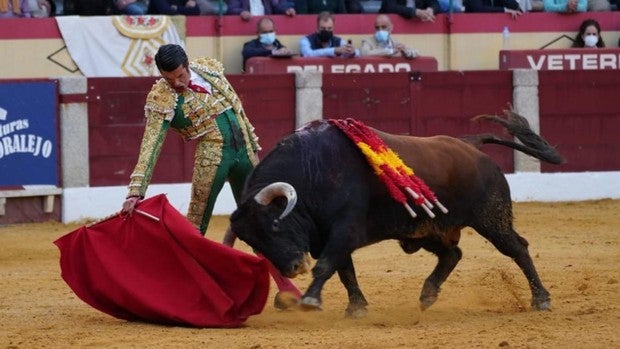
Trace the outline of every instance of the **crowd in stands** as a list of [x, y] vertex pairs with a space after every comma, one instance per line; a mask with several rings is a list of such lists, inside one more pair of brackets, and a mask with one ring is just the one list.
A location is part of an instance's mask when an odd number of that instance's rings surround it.
[[[394, 40], [391, 36], [394, 27], [389, 16], [385, 14], [377, 14], [374, 23], [374, 33], [372, 37], [364, 38], [360, 49], [353, 47], [351, 40], [345, 40], [335, 34], [335, 17], [328, 11], [322, 11], [317, 17], [317, 30], [301, 38], [299, 42], [299, 56], [304, 57], [357, 57], [361, 56], [398, 57], [413, 59], [420, 56], [420, 52]], [[275, 25], [269, 17], [263, 17], [257, 24], [257, 37], [245, 43], [242, 50], [243, 64], [245, 70], [247, 60], [253, 57], [267, 57], [287, 55], [294, 55], [294, 51], [283, 45], [276, 37]], [[604, 48], [605, 44], [601, 34], [600, 24], [595, 19], [588, 19], [583, 21], [573, 41], [573, 48]]]
[[244, 20], [248, 20], [253, 16], [278, 15], [294, 16], [298, 14], [318, 14], [325, 11], [335, 14], [356, 13], [382, 13], [397, 14], [405, 18], [416, 18], [422, 21], [434, 21], [435, 15], [440, 13], [479, 12], [505, 12], [515, 18], [526, 12], [538, 11], [568, 13], [579, 12], [620, 10], [620, 0], [0, 0], [0, 18], [29, 17], [45, 17], [57, 15], [78, 15], [85, 16], [122, 14], [133, 15], [153, 14], [176, 15], [238, 15]]
[[[254, 15], [263, 17], [257, 24], [257, 38], [245, 44], [242, 53], [244, 65], [247, 59], [254, 56], [292, 55], [293, 51], [283, 46], [277, 39], [273, 20], [264, 16], [276, 15], [319, 14], [317, 21], [317, 31], [301, 38], [299, 45], [299, 54], [306, 57], [323, 56], [335, 56], [356, 57], [362, 55], [400, 56], [410, 58], [418, 56], [420, 52], [393, 41], [390, 36], [393, 26], [388, 16], [378, 15], [375, 21], [375, 33], [373, 37], [363, 40], [361, 50], [354, 47], [351, 42], [334, 35], [335, 14], [362, 13], [396, 14], [407, 19], [416, 18], [423, 22], [434, 22], [436, 14], [449, 12], [506, 13], [515, 18], [527, 12], [538, 11], [567, 13], [620, 10], [620, 0], [0, 0], [0, 18], [31, 17], [48, 17], [58, 15], [79, 15], [83, 16], [124, 14], [129, 15], [161, 14], [166, 15], [236, 15], [248, 22]], [[582, 24], [572, 47], [605, 47], [599, 23], [594, 20], [586, 20]]]

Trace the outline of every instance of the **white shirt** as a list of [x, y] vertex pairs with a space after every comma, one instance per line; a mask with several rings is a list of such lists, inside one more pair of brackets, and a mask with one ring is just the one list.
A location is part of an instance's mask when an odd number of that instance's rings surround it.
[[191, 83], [197, 85], [206, 89], [209, 93], [210, 94], [212, 94], [212, 87], [210, 83], [206, 81], [203, 77], [196, 73], [191, 69], [190, 70], [190, 79]]
[[265, 9], [262, 0], [249, 0], [250, 10], [251, 15], [254, 16], [261, 16], [265, 15]]

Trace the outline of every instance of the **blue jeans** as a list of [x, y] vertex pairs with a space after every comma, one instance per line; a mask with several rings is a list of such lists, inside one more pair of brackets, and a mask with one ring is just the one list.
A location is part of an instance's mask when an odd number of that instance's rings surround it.
[[135, 2], [130, 4], [121, 11], [123, 14], [130, 15], [143, 15], [147, 14], [147, 4], [141, 1], [137, 1]]
[[[452, 3], [452, 11], [453, 13], [457, 13], [464, 12], [463, 3], [462, 5], [462, 0], [453, 0]], [[445, 13], [449, 12], [449, 8], [450, 0], [438, 0], [440, 11], [440, 13]]]

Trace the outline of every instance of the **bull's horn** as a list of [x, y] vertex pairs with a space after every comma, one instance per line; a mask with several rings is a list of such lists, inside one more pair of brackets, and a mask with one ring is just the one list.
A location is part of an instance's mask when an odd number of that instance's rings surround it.
[[278, 219], [282, 219], [288, 215], [292, 210], [296, 204], [297, 199], [297, 195], [295, 190], [293, 186], [287, 183], [283, 182], [276, 182], [268, 185], [262, 189], [254, 196], [254, 200], [258, 203], [262, 205], [268, 205], [275, 198], [281, 196], [285, 196], [287, 199], [287, 205], [285, 209]]

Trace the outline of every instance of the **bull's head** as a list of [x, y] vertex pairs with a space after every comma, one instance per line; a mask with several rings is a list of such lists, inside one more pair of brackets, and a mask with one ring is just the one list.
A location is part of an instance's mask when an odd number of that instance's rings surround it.
[[297, 195], [293, 186], [284, 182], [276, 182], [266, 186], [256, 193], [251, 199], [247, 197], [231, 215], [231, 227], [238, 237], [270, 260], [285, 276], [292, 277], [309, 270], [309, 266], [307, 254], [309, 247], [308, 233], [302, 229], [302, 218], [293, 211], [297, 202]]

